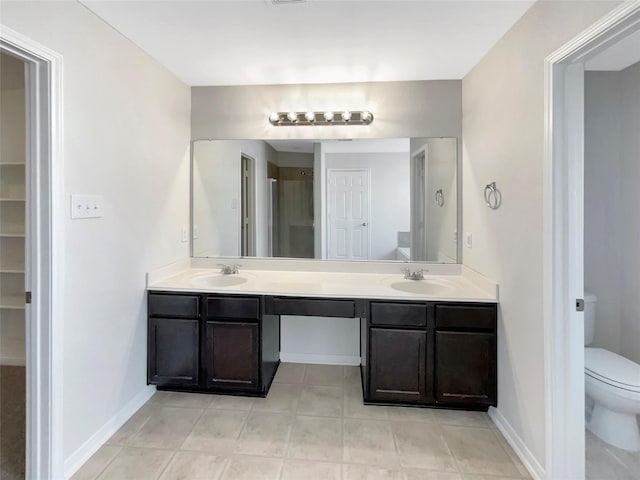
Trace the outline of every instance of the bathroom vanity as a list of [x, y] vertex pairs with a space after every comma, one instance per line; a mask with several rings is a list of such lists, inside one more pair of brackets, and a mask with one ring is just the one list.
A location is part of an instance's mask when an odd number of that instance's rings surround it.
[[299, 272], [244, 272], [240, 275], [222, 275], [204, 270], [188, 270], [163, 281], [150, 284], [148, 294], [148, 383], [157, 385], [159, 389], [266, 396], [278, 368], [280, 351], [280, 315], [360, 318], [360, 336], [361, 373], [365, 403], [416, 405], [472, 409], [485, 409], [497, 403], [497, 373], [496, 344], [497, 295], [483, 291], [461, 276], [433, 277], [421, 281], [403, 280], [400, 275]]

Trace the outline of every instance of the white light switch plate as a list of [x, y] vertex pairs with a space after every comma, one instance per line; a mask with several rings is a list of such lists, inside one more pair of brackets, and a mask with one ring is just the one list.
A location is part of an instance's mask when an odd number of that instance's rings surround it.
[[469, 233], [466, 235], [465, 244], [466, 242], [466, 247], [470, 249], [471, 248], [472, 248], [473, 241], [472, 239], [472, 235], [473, 234]]
[[102, 196], [98, 195], [79, 195], [75, 194], [71, 196], [71, 219], [98, 218], [102, 217]]

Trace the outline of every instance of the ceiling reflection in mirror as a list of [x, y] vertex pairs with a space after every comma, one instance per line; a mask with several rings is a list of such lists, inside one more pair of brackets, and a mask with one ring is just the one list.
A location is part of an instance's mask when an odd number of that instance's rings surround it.
[[411, 261], [454, 263], [458, 262], [458, 207], [459, 203], [456, 138], [395, 138], [391, 139], [317, 140], [200, 140], [192, 142], [192, 256], [199, 257], [273, 257], [334, 260]]

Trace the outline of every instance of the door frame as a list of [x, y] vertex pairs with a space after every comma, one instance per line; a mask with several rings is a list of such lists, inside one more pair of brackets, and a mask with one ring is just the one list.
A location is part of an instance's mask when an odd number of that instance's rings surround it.
[[242, 246], [243, 240], [242, 236], [244, 228], [243, 207], [243, 203], [244, 199], [242, 193], [245, 173], [242, 168], [246, 160], [249, 181], [247, 195], [247, 207], [249, 219], [249, 230], [247, 233], [247, 256], [256, 256], [257, 222], [257, 190], [256, 165], [255, 159], [251, 156], [241, 151], [241, 198], [240, 213], [241, 217], [239, 255], [242, 256]]
[[[427, 169], [429, 149], [427, 142], [411, 153], [410, 162], [410, 216], [411, 238], [411, 261], [421, 261], [420, 257], [427, 258], [427, 233], [426, 229], [427, 223], [427, 207], [426, 203], [427, 195], [426, 187], [427, 177]], [[414, 210], [418, 203], [422, 203], [422, 210], [423, 214], [421, 219], [416, 216]], [[417, 180], [420, 163], [422, 163], [424, 177], [421, 182]], [[422, 239], [419, 238], [419, 230], [418, 225], [419, 219], [423, 224], [423, 235]], [[419, 253], [414, 247], [419, 240], [422, 240]], [[424, 195], [422, 199], [416, 198], [419, 191], [419, 187]], [[424, 200], [420, 202], [417, 200]]]
[[27, 63], [25, 89], [27, 115], [26, 134], [27, 138], [26, 163], [27, 196], [25, 244], [25, 285], [32, 294], [31, 304], [25, 305], [26, 343], [26, 477], [46, 480], [63, 478], [63, 443], [62, 392], [63, 298], [64, 210], [63, 119], [62, 115], [63, 59], [58, 53], [1, 24], [0, 33], [0, 48]]
[[545, 477], [551, 479], [579, 479], [585, 476], [584, 342], [583, 314], [576, 311], [576, 299], [583, 298], [583, 242], [584, 202], [583, 195], [584, 173], [584, 62], [635, 29], [640, 28], [640, 1], [631, 1], [622, 4], [545, 59], [545, 145], [543, 187], [544, 198], [543, 213], [543, 290], [545, 381], [545, 418], [546, 454]]
[[[367, 260], [370, 260], [371, 250], [371, 179], [371, 168], [330, 168], [326, 170], [326, 192], [325, 197], [327, 201], [326, 216], [326, 242], [327, 258], [329, 258], [331, 226], [330, 212], [331, 212], [330, 180], [332, 172], [367, 172], [367, 176], [368, 188], [367, 192], [368, 212], [369, 219], [367, 223], [367, 228], [369, 228], [367, 239]], [[351, 259], [343, 259], [347, 261], [351, 261]]]

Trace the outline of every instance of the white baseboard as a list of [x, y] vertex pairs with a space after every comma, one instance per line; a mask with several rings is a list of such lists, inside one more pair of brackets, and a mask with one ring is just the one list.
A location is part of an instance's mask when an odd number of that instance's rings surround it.
[[336, 365], [359, 366], [361, 362], [360, 356], [344, 355], [332, 355], [310, 354], [287, 353], [281, 352], [280, 355], [281, 362], [296, 363], [323, 364]]
[[24, 357], [0, 357], [0, 365], [5, 366], [24, 366], [26, 365], [26, 361]]
[[65, 460], [64, 465], [65, 479], [69, 479], [121, 426], [138, 410], [142, 407], [156, 391], [155, 386], [147, 386], [110, 419], [97, 431], [79, 448]]
[[535, 480], [544, 480], [546, 477], [545, 470], [507, 420], [497, 408], [489, 408], [489, 415], [506, 440], [520, 459], [523, 464]]

